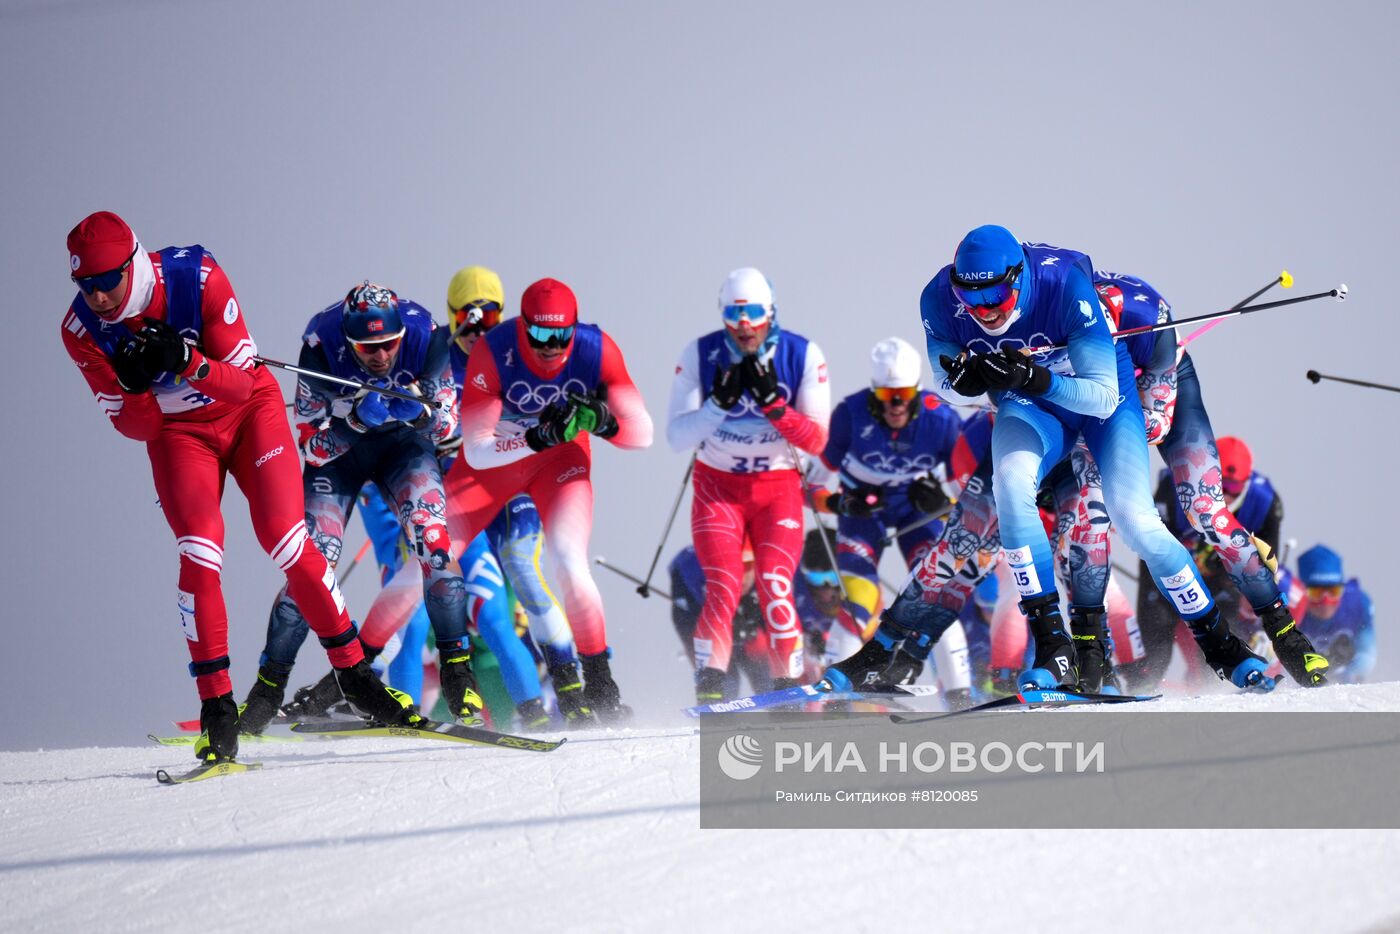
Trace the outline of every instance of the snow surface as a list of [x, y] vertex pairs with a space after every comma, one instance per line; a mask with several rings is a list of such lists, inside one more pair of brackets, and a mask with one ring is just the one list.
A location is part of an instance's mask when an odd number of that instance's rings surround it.
[[[973, 931], [1044, 930], [1333, 932], [1400, 930], [1400, 902], [1394, 885], [1400, 831], [1271, 831], [1221, 834], [1199, 831], [701, 831], [698, 826], [698, 731], [689, 726], [576, 734], [550, 755], [394, 739], [246, 745], [243, 758], [266, 762], [264, 771], [177, 787], [158, 786], [152, 772], [192, 765], [188, 749], [156, 746], [0, 753], [0, 931], [264, 930], [570, 930], [786, 931], [791, 929]], [[1400, 682], [1299, 691], [1162, 700], [1142, 710], [1400, 710]]]

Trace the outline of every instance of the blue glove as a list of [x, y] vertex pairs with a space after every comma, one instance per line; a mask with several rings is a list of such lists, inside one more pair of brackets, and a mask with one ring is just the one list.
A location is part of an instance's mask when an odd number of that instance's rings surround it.
[[[372, 391], [358, 397], [351, 411], [345, 418], [346, 424], [354, 431], [364, 433], [372, 428], [381, 426], [390, 419], [390, 412], [383, 395]], [[383, 385], [380, 381], [375, 381], [372, 385]]]
[[430, 418], [430, 414], [425, 406], [419, 402], [392, 397], [387, 402], [388, 416], [395, 420], [408, 423], [413, 427], [418, 427]]

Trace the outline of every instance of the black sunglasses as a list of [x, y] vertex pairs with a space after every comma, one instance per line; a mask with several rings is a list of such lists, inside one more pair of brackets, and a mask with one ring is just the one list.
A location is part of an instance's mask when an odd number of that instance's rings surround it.
[[134, 249], [126, 261], [117, 268], [93, 275], [84, 277], [72, 276], [71, 278], [84, 293], [90, 295], [95, 291], [110, 292], [118, 286], [126, 269], [131, 265], [138, 247]]

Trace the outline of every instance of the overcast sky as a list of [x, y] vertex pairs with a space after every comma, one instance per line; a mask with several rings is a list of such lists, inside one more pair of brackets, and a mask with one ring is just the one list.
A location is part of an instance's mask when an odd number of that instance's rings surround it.
[[[124, 742], [198, 711], [175, 607], [176, 551], [155, 499], [145, 450], [113, 431], [61, 347], [58, 322], [74, 293], [66, 269], [65, 232], [94, 209], [120, 212], [148, 248], [202, 242], [227, 269], [262, 353], [292, 360], [307, 317], [368, 277], [441, 313], [450, 274], [472, 262], [500, 271], [514, 312], [522, 288], [543, 275], [566, 280], [580, 296], [582, 316], [613, 333], [658, 423], [682, 344], [718, 324], [714, 295], [729, 269], [755, 264], [773, 280], [783, 323], [824, 347], [838, 397], [866, 384], [869, 346], [890, 334], [921, 343], [917, 296], [971, 226], [1002, 223], [1024, 238], [1088, 251], [1096, 265], [1148, 278], [1184, 316], [1223, 309], [1288, 268], [1300, 294], [1349, 283], [1351, 301], [1306, 305], [1226, 323], [1192, 346], [1216, 432], [1244, 435], [1287, 503], [1283, 536], [1334, 545], [1376, 599], [1382, 676], [1400, 669], [1391, 623], [1396, 396], [1303, 378], [1307, 369], [1396, 384], [1390, 350], [1400, 338], [1391, 299], [1397, 197], [1394, 3], [617, 3], [75, 2], [0, 2], [3, 280], [13, 285], [3, 381], [5, 560], [1, 747]], [[661, 443], [644, 453], [599, 446], [593, 553], [644, 573], [686, 464]], [[651, 720], [669, 716], [693, 694], [664, 605], [599, 571], [623, 697]], [[280, 576], [255, 543], [237, 488], [226, 495], [226, 583], [237, 694], [247, 692]], [[361, 570], [347, 592], [361, 616], [377, 582]], [[314, 643], [303, 654], [296, 684], [325, 670]]]

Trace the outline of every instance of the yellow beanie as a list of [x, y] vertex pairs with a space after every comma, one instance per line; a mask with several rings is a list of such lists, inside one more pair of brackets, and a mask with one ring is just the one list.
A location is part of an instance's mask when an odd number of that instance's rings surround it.
[[460, 270], [452, 277], [448, 290], [447, 299], [449, 311], [460, 309], [471, 302], [488, 301], [498, 303], [504, 310], [505, 304], [503, 287], [499, 276], [492, 270], [482, 266], [469, 266]]

